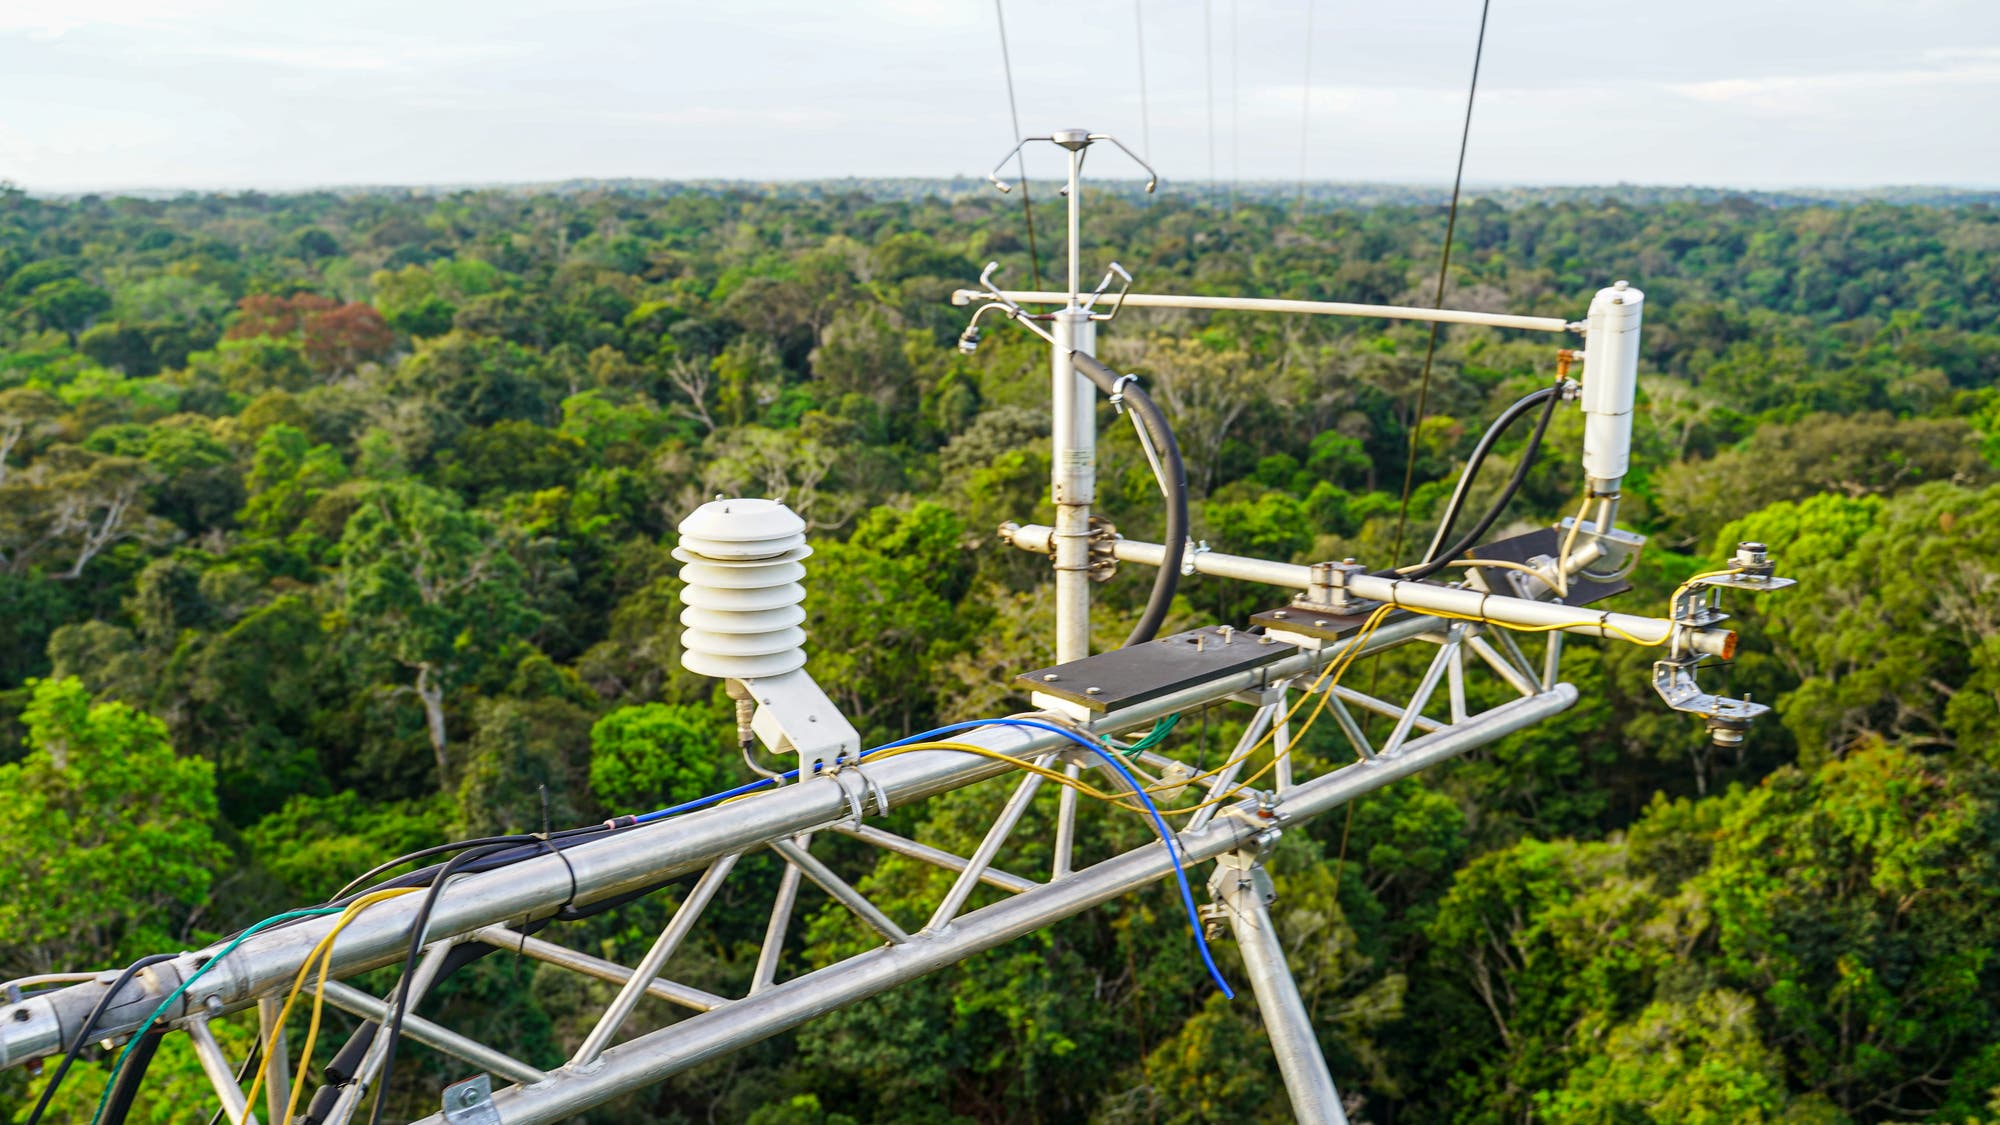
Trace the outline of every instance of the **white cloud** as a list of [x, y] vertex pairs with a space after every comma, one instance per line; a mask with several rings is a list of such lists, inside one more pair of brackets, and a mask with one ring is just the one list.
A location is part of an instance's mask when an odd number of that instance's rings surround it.
[[1929, 50], [1925, 54], [1934, 64], [1901, 69], [1861, 70], [1813, 74], [1732, 78], [1664, 85], [1668, 92], [1697, 101], [1740, 105], [1772, 112], [1798, 114], [1822, 111], [1830, 99], [1897, 91], [1936, 91], [1940, 93], [1959, 87], [2000, 85], [2000, 51], [1982, 48]]
[[174, 26], [190, 18], [208, 14], [225, 8], [228, 0], [12, 0], [0, 6], [0, 33], [21, 33], [37, 38], [51, 38], [87, 28], [157, 28]]
[[385, 71], [435, 67], [521, 56], [530, 53], [530, 47], [518, 44], [430, 44], [386, 41], [369, 43], [300, 45], [263, 43], [204, 45], [193, 52], [210, 57], [239, 59], [293, 69], [321, 71]]
[[660, 110], [616, 111], [599, 115], [611, 120], [674, 125], [716, 127], [821, 127], [846, 123], [849, 119], [847, 115], [820, 107], [794, 106], [783, 109], [749, 106], [682, 105]]

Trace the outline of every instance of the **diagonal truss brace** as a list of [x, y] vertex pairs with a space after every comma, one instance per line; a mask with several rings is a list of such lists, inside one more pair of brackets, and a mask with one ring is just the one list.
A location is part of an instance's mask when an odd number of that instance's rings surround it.
[[[1120, 854], [1056, 881], [963, 915], [941, 930], [925, 930], [900, 943], [886, 944], [606, 1049], [587, 1071], [566, 1065], [540, 1083], [510, 1087], [495, 1093], [492, 1103], [505, 1125], [559, 1122], [610, 1098], [652, 1085], [671, 1075], [795, 1027], [823, 1013], [859, 1001], [1096, 906], [1171, 874], [1168, 852], [1156, 842]], [[1355, 763], [1297, 785], [1266, 819], [1257, 801], [1243, 801], [1199, 830], [1180, 833], [1179, 844], [1185, 863], [1205, 860], [1244, 846], [1268, 828], [1317, 815], [1394, 781], [1553, 716], [1575, 704], [1577, 689], [1564, 683], [1549, 691], [1508, 702], [1440, 731], [1405, 742], [1398, 751]], [[446, 1125], [442, 1116], [432, 1116], [423, 1125]]]

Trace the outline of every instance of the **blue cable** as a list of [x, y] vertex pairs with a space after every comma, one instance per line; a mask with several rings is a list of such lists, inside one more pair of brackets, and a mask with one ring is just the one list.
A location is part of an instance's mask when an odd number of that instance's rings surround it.
[[1179, 853], [1177, 841], [1150, 796], [1121, 760], [1097, 743], [1068, 728], [1038, 720], [1004, 718], [951, 724], [925, 733], [889, 743], [877, 749], [885, 749], [927, 740], [937, 735], [986, 726], [1011, 726], [1032, 728], [1056, 733], [1092, 751], [1124, 779], [1145, 806], [1155, 825], [1171, 861], [1196, 946], [1210, 975], [1226, 998], [1234, 1000], [1234, 995], [1212, 957]]
[[780, 780], [787, 781], [798, 777], [798, 770], [794, 769], [779, 775], [777, 779], [762, 779], [676, 805], [634, 816], [634, 824], [651, 823], [668, 817], [708, 807], [725, 800], [777, 784]]
[[264, 919], [245, 929], [216, 954], [206, 961], [163, 1000], [129, 1039], [115, 1061], [111, 1071], [112, 1078], [107, 1084], [91, 1120], [91, 1125], [97, 1125], [103, 1114], [116, 1078], [132, 1050], [145, 1036], [154, 1024], [183, 993], [245, 940], [259, 932], [281, 922], [303, 917], [340, 913], [346, 908], [336, 906], [290, 911]]
[[[1235, 996], [1215, 963], [1206, 940], [1175, 837], [1146, 790], [1123, 763], [1101, 745], [1068, 728], [1036, 720], [1006, 718], [950, 724], [861, 752], [860, 758], [879, 750], [914, 744], [942, 735], [985, 726], [1016, 726], [1053, 732], [1093, 752], [1128, 784], [1146, 808], [1169, 856], [1197, 949], [1208, 972], [1227, 999]], [[213, 967], [248, 938], [276, 924], [298, 918], [340, 913], [344, 908], [337, 906], [290, 911], [269, 917], [246, 928], [177, 987], [153, 1011], [130, 1038], [112, 1066], [113, 1077], [122, 1069], [128, 1055], [172, 1004]], [[680, 804], [634, 816], [635, 823], [648, 823], [702, 808], [798, 777], [796, 768], [771, 779], [763, 779]], [[92, 1118], [92, 1125], [100, 1121], [114, 1082], [108, 1083]]]
[[[1176, 839], [1148, 793], [1123, 763], [1097, 743], [1068, 728], [1038, 720], [1007, 718], [949, 724], [860, 752], [859, 759], [877, 751], [914, 744], [959, 731], [988, 726], [1016, 726], [1054, 732], [1095, 753], [1125, 780], [1146, 808], [1167, 851], [1196, 945], [1206, 969], [1227, 999], [1235, 997], [1212, 957], [1179, 853]], [[633, 817], [635, 824], [648, 823], [711, 806], [729, 799], [797, 778], [800, 772], [794, 768], [773, 779], [768, 778]]]

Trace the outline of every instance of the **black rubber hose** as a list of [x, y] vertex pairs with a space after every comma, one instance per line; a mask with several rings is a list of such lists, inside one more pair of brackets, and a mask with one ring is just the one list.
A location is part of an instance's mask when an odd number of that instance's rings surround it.
[[43, 1088], [40, 1096], [26, 1120], [28, 1125], [38, 1125], [58, 1088], [77, 1059], [99, 1021], [109, 1009], [117, 994], [144, 968], [155, 963], [174, 959], [175, 954], [155, 954], [140, 959], [126, 968], [93, 1007]]
[[1429, 563], [1435, 559], [1443, 545], [1449, 540], [1453, 526], [1461, 513], [1463, 503], [1484, 461], [1500, 437], [1517, 421], [1536, 405], [1557, 394], [1557, 387], [1551, 386], [1539, 389], [1515, 401], [1489, 426], [1474, 449], [1448, 502], [1445, 513], [1428, 551], [1419, 563]]
[[1135, 380], [1127, 381], [1121, 389], [1119, 374], [1092, 356], [1075, 350], [1070, 353], [1076, 368], [1107, 396], [1117, 394], [1144, 428], [1160, 460], [1167, 508], [1163, 541], [1164, 553], [1147, 604], [1124, 644], [1129, 646], [1153, 640], [1166, 617], [1179, 584], [1189, 528], [1186, 467], [1166, 415]]
[[1550, 392], [1543, 410], [1514, 470], [1502, 493], [1467, 534], [1448, 548], [1415, 567], [1397, 573], [1403, 579], [1417, 580], [1429, 577], [1476, 545], [1488, 532], [1518, 492], [1534, 462], [1560, 396]]
[[155, 1028], [131, 1048], [124, 1064], [114, 1077], [106, 1099], [102, 1125], [124, 1125], [138, 1091], [143, 1084], [150, 1066], [164, 1038], [166, 1028]]

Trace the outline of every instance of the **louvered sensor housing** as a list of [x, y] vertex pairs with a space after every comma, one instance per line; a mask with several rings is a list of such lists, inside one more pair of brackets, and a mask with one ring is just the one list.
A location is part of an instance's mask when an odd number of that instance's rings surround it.
[[775, 754], [798, 753], [802, 779], [821, 767], [859, 755], [859, 736], [805, 670], [804, 560], [813, 552], [806, 542], [804, 521], [780, 501], [752, 498], [718, 499], [692, 512], [679, 526], [680, 540], [672, 555], [682, 563], [682, 663], [690, 672], [725, 679], [730, 695], [737, 700], [740, 735], [746, 742], [753, 735]]

